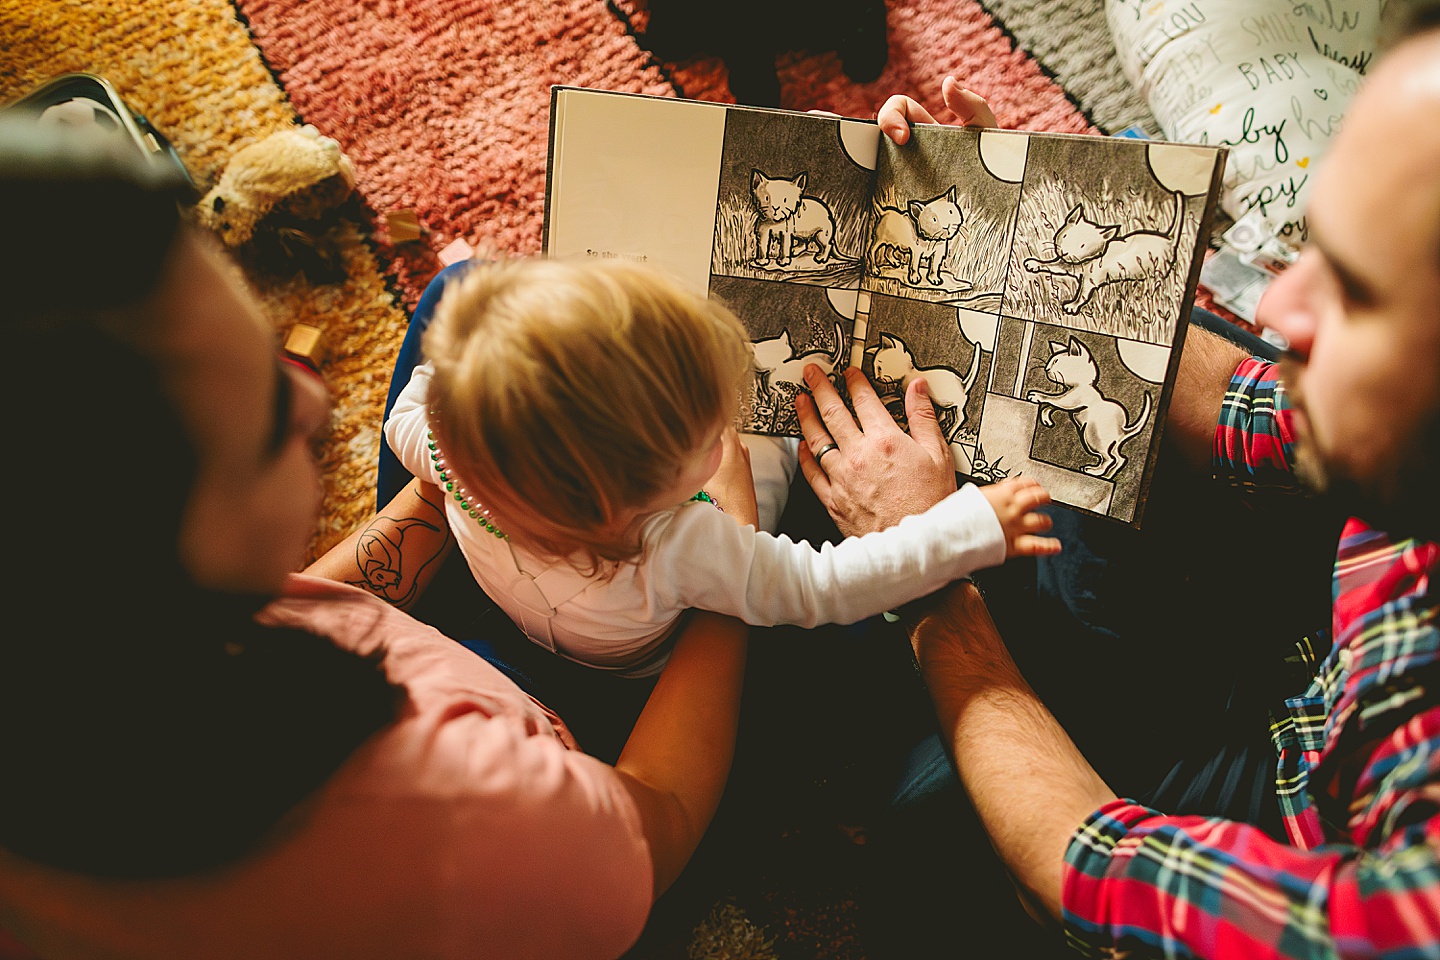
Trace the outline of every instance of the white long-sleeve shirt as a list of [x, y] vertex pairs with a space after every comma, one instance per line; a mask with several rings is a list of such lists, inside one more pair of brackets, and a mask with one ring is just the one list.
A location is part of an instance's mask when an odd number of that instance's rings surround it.
[[[672, 627], [687, 609], [700, 608], [734, 616], [754, 625], [851, 623], [918, 599], [977, 569], [997, 565], [1005, 559], [1004, 533], [994, 512], [976, 486], [967, 485], [937, 505], [889, 529], [818, 548], [738, 524], [708, 503], [692, 501], [651, 517], [642, 529], [643, 561], [623, 564], [609, 577], [582, 575], [570, 563], [542, 557], [486, 531], [451, 498], [446, 499], [447, 521], [477, 582], [534, 642], [579, 662], [633, 676], [652, 675], [663, 666]], [[427, 482], [440, 483], [427, 447], [426, 395], [432, 368], [422, 364], [399, 397], [385, 426], [386, 439], [407, 469]]]

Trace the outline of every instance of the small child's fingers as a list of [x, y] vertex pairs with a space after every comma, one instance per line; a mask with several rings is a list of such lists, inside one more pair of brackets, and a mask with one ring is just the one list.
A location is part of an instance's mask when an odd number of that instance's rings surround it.
[[1050, 530], [1053, 526], [1053, 520], [1049, 515], [1038, 512], [1029, 512], [1022, 517], [1022, 531], [1027, 534], [1042, 533]]
[[1017, 506], [1022, 510], [1028, 512], [1051, 502], [1051, 498], [1047, 490], [1036, 480], [1027, 477], [1017, 478], [1022, 481], [1014, 492]]
[[1057, 539], [1049, 537], [1042, 537], [1027, 534], [1016, 538], [1014, 542], [1013, 556], [1045, 556], [1058, 554], [1061, 550], [1061, 542]]

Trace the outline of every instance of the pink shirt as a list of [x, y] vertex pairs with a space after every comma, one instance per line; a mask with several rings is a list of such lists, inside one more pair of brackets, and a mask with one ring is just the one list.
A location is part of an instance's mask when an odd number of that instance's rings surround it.
[[307, 629], [364, 654], [384, 644], [386, 674], [409, 693], [398, 720], [362, 746], [265, 850], [212, 876], [157, 882], [101, 881], [41, 868], [0, 851], [0, 921], [46, 957], [386, 958], [612, 958], [638, 939], [653, 897], [651, 861], [637, 810], [613, 769], [579, 752], [561, 723], [483, 659], [366, 593], [326, 581], [295, 575], [281, 598], [261, 614], [264, 622]]

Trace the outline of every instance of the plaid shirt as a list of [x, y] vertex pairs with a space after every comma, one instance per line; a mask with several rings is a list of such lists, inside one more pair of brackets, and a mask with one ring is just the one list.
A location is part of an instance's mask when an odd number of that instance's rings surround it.
[[[1062, 894], [1070, 943], [1087, 955], [1161, 954], [1176, 957], [1352, 957], [1401, 958], [1440, 957], [1440, 634], [1432, 579], [1440, 565], [1440, 545], [1412, 540], [1396, 541], [1352, 518], [1343, 533], [1334, 570], [1334, 644], [1304, 695], [1286, 701], [1288, 715], [1271, 720], [1278, 756], [1276, 788], [1290, 843], [1280, 843], [1243, 823], [1193, 816], [1167, 816], [1122, 798], [1103, 806], [1075, 833], [1067, 851]], [[1291, 485], [1292, 430], [1284, 392], [1273, 365], [1252, 357], [1236, 369], [1216, 433], [1215, 472], [1249, 488]]]

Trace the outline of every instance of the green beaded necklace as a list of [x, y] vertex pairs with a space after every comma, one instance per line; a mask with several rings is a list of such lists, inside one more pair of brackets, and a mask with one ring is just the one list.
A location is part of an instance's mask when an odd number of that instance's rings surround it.
[[508, 540], [508, 535], [494, 523], [487, 508], [480, 504], [448, 470], [447, 462], [439, 448], [432, 431], [427, 431], [427, 444], [433, 464], [444, 488], [470, 517], [478, 522], [481, 527], [498, 538]]
[[[427, 444], [432, 462], [444, 488], [455, 500], [464, 511], [484, 529], [498, 538], [508, 540], [508, 535], [492, 520], [489, 510], [470, 494], [455, 476], [449, 472], [447, 462], [436, 441], [432, 431], [427, 431]], [[715, 499], [702, 489], [689, 499], [693, 501], [709, 503], [719, 509], [723, 509]]]

